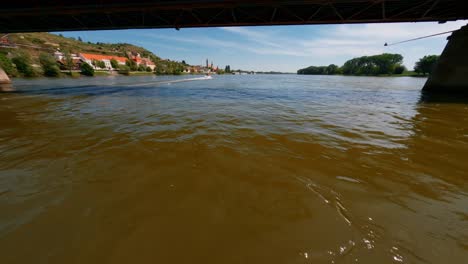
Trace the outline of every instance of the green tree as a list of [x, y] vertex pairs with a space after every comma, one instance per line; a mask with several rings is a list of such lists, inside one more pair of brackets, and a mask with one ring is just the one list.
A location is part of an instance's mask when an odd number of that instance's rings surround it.
[[66, 51], [65, 53], [64, 51], [64, 65], [69, 71], [70, 73], [70, 77], [71, 75], [72, 69], [74, 65], [74, 63], [71, 55], [70, 52]]
[[152, 71], [151, 67], [147, 66], [149, 67], [146, 67], [146, 72], [152, 72]]
[[12, 59], [12, 62], [15, 64], [17, 71], [26, 77], [32, 77], [36, 76], [36, 73], [31, 65], [31, 61], [29, 57], [25, 54], [20, 54]]
[[92, 66], [87, 63], [86, 64], [85, 62], [81, 64], [81, 74], [85, 75], [86, 76], [94, 76], [94, 70]]
[[172, 64], [171, 66], [170, 64], [166, 66], [164, 73], [166, 74], [170, 74], [170, 75], [174, 74], [174, 67], [173, 69]]
[[417, 62], [416, 63], [414, 67], [414, 71], [419, 74], [424, 74], [422, 75], [430, 74], [434, 68], [437, 63], [439, 56], [435, 55], [427, 55], [429, 56], [425, 56], [422, 58]]
[[336, 65], [332, 64], [328, 66], [312, 66], [302, 69], [298, 70], [297, 73], [300, 74], [320, 75], [330, 75], [339, 74], [340, 72], [340, 68]]
[[112, 60], [111, 58], [110, 63], [112, 67], [112, 68], [117, 69], [118, 69], [118, 67], [119, 65], [117, 60], [113, 59]]
[[128, 75], [130, 71], [131, 71], [129, 66], [125, 65], [118, 65], [118, 69], [120, 74], [123, 74]]
[[50, 77], [56, 77], [60, 75], [60, 70], [55, 60], [51, 55], [45, 53], [41, 53], [43, 54], [40, 54], [39, 59], [41, 65], [43, 69], [44, 75]]
[[146, 67], [145, 66], [140, 64], [138, 67], [138, 71], [142, 72], [145, 71], [146, 71]]
[[0, 68], [2, 68], [8, 76], [13, 77], [17, 76], [18, 74], [17, 70], [16, 69], [13, 65], [11, 60], [7, 57], [4, 54], [0, 53]]
[[97, 67], [101, 68], [102, 69], [106, 68], [106, 66], [104, 62], [102, 61], [97, 61], [96, 63]]
[[371, 75], [388, 74], [392, 74], [397, 66], [402, 65], [403, 57], [399, 54], [391, 54], [385, 53], [379, 55], [369, 56], [365, 56], [351, 59], [346, 62], [345, 63], [342, 68], [342, 73], [348, 75]]
[[339, 68], [338, 66], [334, 64], [329, 64], [331, 65], [327, 66], [326, 73], [329, 75], [334, 75], [339, 73]]
[[173, 75], [181, 75], [182, 73], [182, 71], [178, 68], [177, 68], [173, 71]]
[[384, 54], [368, 57], [371, 58], [371, 62], [374, 63], [377, 68], [377, 73], [380, 74], [390, 74], [394, 72], [396, 66], [401, 65], [403, 59], [402, 55], [398, 54], [394, 54], [384, 53]]
[[224, 72], [225, 70], [225, 73], [230, 73], [231, 71], [230, 65], [226, 65], [225, 68]]
[[154, 70], [154, 72], [158, 75], [162, 75], [163, 74], [162, 69], [160, 65], [157, 65]]
[[407, 70], [405, 66], [401, 65], [397, 65], [395, 68], [393, 73], [396, 74], [401, 74], [405, 72]]
[[136, 71], [138, 70], [138, 66], [135, 61], [131, 60], [132, 59], [127, 59], [126, 64], [130, 69], [132, 71]]

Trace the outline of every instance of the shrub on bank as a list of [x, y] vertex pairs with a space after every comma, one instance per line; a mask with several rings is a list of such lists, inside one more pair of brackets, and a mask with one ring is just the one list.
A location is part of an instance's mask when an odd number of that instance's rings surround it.
[[0, 68], [2, 68], [8, 76], [12, 77], [16, 77], [18, 74], [18, 73], [11, 60], [3, 54], [0, 53]]
[[156, 66], [154, 69], [154, 73], [157, 75], [162, 75], [163, 73], [163, 72], [160, 66]]
[[94, 70], [92, 66], [87, 63], [82, 63], [81, 66], [81, 74], [85, 75], [86, 76], [94, 76]]
[[125, 65], [118, 65], [118, 71], [121, 75], [122, 74], [128, 75], [129, 74], [131, 69], [130, 68], [129, 66]]
[[12, 63], [14, 63], [18, 72], [24, 76], [27, 77], [33, 77], [37, 75], [37, 73], [36, 73], [31, 65], [32, 64], [31, 61], [28, 56], [24, 54], [19, 54], [21, 55], [18, 55], [12, 59]]
[[102, 61], [98, 61], [97, 64], [98, 67], [102, 69], [105, 69], [106, 67], [105, 63]]
[[112, 67], [112, 68], [117, 69], [119, 68], [119, 65], [117, 60], [113, 59], [112, 60], [111, 58], [110, 63]]
[[138, 67], [138, 71], [142, 71], [140, 72], [146, 71], [146, 67], [142, 66], [144, 65], [139, 65]]
[[52, 56], [48, 54], [43, 53], [39, 56], [39, 60], [42, 67], [44, 76], [51, 77], [58, 77], [60, 74], [60, 70], [55, 60]]
[[138, 70], [138, 66], [135, 61], [131, 60], [132, 59], [127, 59], [126, 63], [126, 67], [127, 66], [129, 67], [131, 71], [136, 71]]
[[405, 72], [406, 71], [406, 67], [402, 65], [397, 65], [394, 70], [394, 74], [401, 74]]

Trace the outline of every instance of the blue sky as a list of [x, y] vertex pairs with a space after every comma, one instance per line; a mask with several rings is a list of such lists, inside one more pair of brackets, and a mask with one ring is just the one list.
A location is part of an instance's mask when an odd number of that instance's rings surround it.
[[336, 64], [341, 66], [345, 61], [354, 57], [384, 53], [401, 53], [404, 57], [404, 64], [411, 69], [419, 58], [425, 55], [441, 53], [446, 43], [446, 35], [411, 42], [394, 46], [384, 47], [385, 42], [391, 43], [404, 40], [459, 28], [468, 23], [465, 21], [456, 21], [443, 24], [431, 23], [356, 24], [334, 25], [284, 26], [254, 27], [203, 28], [183, 29], [148, 29], [97, 31], [61, 32], [64, 36], [81, 37], [84, 41], [117, 43], [124, 42], [135, 44], [146, 48], [161, 57], [180, 61], [184, 60], [188, 63], [194, 65], [204, 64], [206, 58], [223, 68], [227, 65], [231, 65], [231, 69], [295, 72], [300, 68], [312, 65], [323, 65]]

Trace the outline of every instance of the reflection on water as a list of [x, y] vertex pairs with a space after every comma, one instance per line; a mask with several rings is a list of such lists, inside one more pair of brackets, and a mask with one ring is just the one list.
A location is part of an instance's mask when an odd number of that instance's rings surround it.
[[101, 78], [70, 80], [16, 80], [16, 92], [0, 94], [0, 253], [3, 263], [376, 263], [462, 263], [468, 256], [468, 102], [422, 101], [420, 89], [426, 80], [415, 78], [385, 78], [322, 76], [217, 76], [212, 80], [194, 82], [174, 83], [170, 77]]

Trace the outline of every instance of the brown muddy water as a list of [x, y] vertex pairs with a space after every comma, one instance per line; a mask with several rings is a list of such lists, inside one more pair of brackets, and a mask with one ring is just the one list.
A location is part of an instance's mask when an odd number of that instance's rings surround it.
[[172, 83], [152, 83], [172, 78], [140, 77], [46, 80], [15, 80], [16, 92], [0, 94], [0, 263], [368, 263], [468, 263], [468, 101], [426, 101], [420, 91], [426, 79], [279, 75], [257, 75], [253, 76], [217, 76], [212, 80]]

